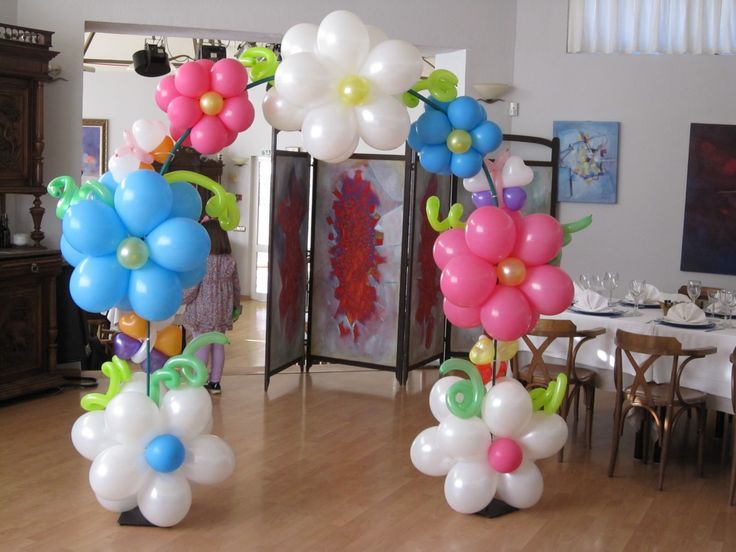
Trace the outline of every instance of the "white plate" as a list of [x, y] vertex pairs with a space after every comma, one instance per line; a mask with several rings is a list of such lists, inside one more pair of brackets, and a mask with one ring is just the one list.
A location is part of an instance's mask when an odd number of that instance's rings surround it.
[[[659, 302], [655, 301], [648, 301], [639, 303], [639, 308], [660, 308]], [[635, 302], [625, 298], [620, 300], [620, 303], [627, 306], [635, 306]]]
[[606, 309], [594, 311], [583, 309], [574, 305], [568, 308], [570, 311], [582, 314], [590, 315], [605, 316], [619, 316], [625, 313], [623, 310], [610, 307]]
[[694, 323], [690, 322], [686, 322], [675, 320], [670, 319], [666, 317], [660, 319], [661, 323], [672, 326], [676, 327], [691, 328], [705, 328], [714, 327], [715, 325], [711, 320], [707, 320], [700, 322]]

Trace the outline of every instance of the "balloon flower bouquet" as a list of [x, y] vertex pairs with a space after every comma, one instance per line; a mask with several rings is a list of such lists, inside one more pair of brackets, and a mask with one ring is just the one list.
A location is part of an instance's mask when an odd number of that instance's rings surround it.
[[[71, 297], [82, 309], [98, 313], [115, 307], [123, 311], [115, 356], [101, 368], [110, 381], [106, 394], [91, 393], [81, 399], [85, 412], [72, 427], [72, 441], [80, 454], [92, 461], [89, 481], [101, 506], [116, 513], [138, 508], [149, 523], [172, 527], [185, 517], [192, 501], [189, 481], [212, 484], [225, 480], [234, 470], [234, 453], [224, 441], [210, 433], [213, 407], [204, 386], [208, 371], [194, 353], [208, 343], [228, 343], [224, 335], [214, 332], [194, 338], [181, 352], [170, 324], [185, 290], [203, 279], [211, 242], [198, 221], [202, 207], [195, 185], [213, 192], [204, 209], [225, 230], [232, 230], [240, 221], [234, 195], [200, 173], [166, 170], [179, 147], [187, 144], [203, 154], [218, 153], [252, 125], [255, 113], [247, 92], [254, 86], [270, 84], [261, 108], [266, 119], [276, 130], [301, 131], [304, 148], [315, 158], [334, 163], [349, 159], [361, 140], [375, 149], [390, 150], [409, 142], [427, 171], [463, 177], [478, 208], [463, 224], [461, 206], [453, 205], [448, 218], [440, 223], [437, 197], [427, 202], [428, 217], [440, 234], [434, 248], [448, 320], [464, 328], [482, 324], [491, 339], [478, 348], [479, 359], [495, 346], [509, 358], [515, 339], [533, 327], [539, 313], [551, 314], [565, 307], [572, 297], [572, 283], [564, 272], [551, 264], [570, 231], [546, 215], [520, 215], [524, 186], [532, 173], [519, 159], [507, 156], [488, 166], [482, 158], [500, 146], [503, 133], [474, 98], [456, 96], [456, 76], [440, 69], [421, 79], [422, 57], [414, 45], [390, 38], [348, 11], [334, 11], [318, 25], [302, 23], [289, 28], [281, 42], [281, 60], [268, 48], [253, 47], [234, 59], [188, 61], [158, 83], [155, 101], [170, 123], [140, 120], [123, 133], [124, 142], [109, 161], [110, 171], [79, 186], [70, 176], [57, 177], [48, 184], [48, 193], [59, 200], [56, 213], [62, 221], [61, 251], [74, 268], [70, 283]], [[512, 505], [531, 506], [541, 492], [541, 477], [532, 460], [551, 454], [564, 443], [565, 424], [553, 413], [566, 386], [563, 381], [531, 397], [519, 383], [496, 372], [497, 357], [478, 365], [489, 381], [487, 391], [474, 364], [454, 358], [443, 365], [442, 372], [461, 369], [470, 379], [446, 376], [433, 388], [430, 406], [441, 425], [421, 433], [411, 450], [416, 467], [432, 475], [447, 474], [446, 494], [451, 507], [464, 512], [478, 511], [498, 493]], [[425, 103], [425, 113], [412, 125], [406, 108]], [[126, 359], [142, 365], [144, 372], [133, 373]]]

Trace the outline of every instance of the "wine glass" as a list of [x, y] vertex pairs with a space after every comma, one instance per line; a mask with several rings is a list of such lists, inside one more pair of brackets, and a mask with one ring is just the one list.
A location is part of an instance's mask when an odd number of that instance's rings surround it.
[[593, 291], [600, 294], [605, 289], [604, 287], [603, 278], [599, 275], [590, 275], [590, 286]]
[[631, 295], [634, 299], [635, 307], [634, 312], [635, 316], [639, 314], [639, 299], [644, 292], [646, 288], [646, 280], [640, 280], [636, 279], [631, 281], [629, 285], [629, 290]]
[[606, 272], [603, 278], [603, 287], [609, 291], [609, 305], [613, 303], [612, 295], [614, 290], [618, 287], [619, 273], [617, 272]]
[[585, 290], [590, 289], [590, 275], [588, 274], [580, 274], [579, 278], [580, 286]]
[[712, 318], [716, 316], [716, 305], [720, 302], [718, 298], [718, 290], [713, 288], [708, 288], [707, 293], [711, 314]]
[[689, 280], [687, 287], [687, 293], [692, 302], [696, 304], [696, 300], [700, 297], [702, 286], [701, 281], [697, 280]]
[[726, 323], [727, 327], [733, 327], [731, 322], [732, 318], [732, 310], [736, 305], [736, 293], [732, 290], [723, 290], [724, 294], [723, 298], [726, 309], [727, 322]]

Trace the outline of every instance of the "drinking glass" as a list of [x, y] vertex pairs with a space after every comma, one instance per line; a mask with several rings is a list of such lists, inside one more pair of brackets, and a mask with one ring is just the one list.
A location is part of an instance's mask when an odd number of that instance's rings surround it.
[[635, 305], [634, 314], [637, 315], [639, 314], [639, 299], [644, 292], [646, 288], [646, 280], [632, 280], [629, 286], [629, 290], [634, 300]]
[[602, 276], [596, 274], [590, 276], [590, 286], [593, 291], [600, 294], [605, 289]]
[[711, 316], [716, 317], [716, 305], [720, 302], [718, 298], [718, 290], [710, 288], [707, 292], [710, 310], [711, 312]]
[[604, 288], [608, 290], [609, 294], [609, 305], [611, 305], [613, 301], [612, 296], [614, 290], [618, 287], [619, 273], [617, 272], [606, 272], [603, 278], [603, 284]]
[[701, 281], [697, 280], [689, 280], [687, 287], [687, 293], [692, 302], [695, 303], [700, 296], [702, 287]]
[[724, 290], [724, 302], [726, 309], [726, 313], [727, 321], [726, 323], [727, 327], [732, 327], [732, 310], [736, 305], [736, 293], [732, 290]]
[[580, 274], [579, 279], [580, 284], [583, 289], [586, 290], [591, 288], [591, 275], [587, 274]]

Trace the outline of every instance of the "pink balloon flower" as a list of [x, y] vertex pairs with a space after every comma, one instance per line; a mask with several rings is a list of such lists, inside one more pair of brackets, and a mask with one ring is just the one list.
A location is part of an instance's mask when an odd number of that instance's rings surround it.
[[239, 133], [250, 127], [253, 122], [255, 114], [254, 108], [248, 98], [246, 88], [248, 77], [246, 69], [236, 60], [228, 58], [213, 63], [211, 60], [199, 60], [183, 64], [174, 75], [167, 76], [158, 83], [155, 97], [157, 105], [168, 114], [173, 138], [178, 139], [188, 128], [192, 132], [183, 144], [190, 145], [202, 154], [211, 154], [216, 153], [233, 142]]
[[541, 314], [550, 315], [560, 313], [571, 304], [574, 293], [573, 284], [568, 275], [558, 267], [547, 264], [556, 256], [563, 244], [563, 231], [558, 221], [549, 215], [538, 213], [524, 216], [519, 213], [491, 206], [476, 209], [468, 218], [464, 232], [454, 229], [441, 234], [435, 241], [434, 258], [442, 272], [440, 284], [444, 297], [444, 311], [449, 321], [460, 327], [476, 327], [479, 321], [490, 336], [501, 341], [515, 340], [532, 329]]

